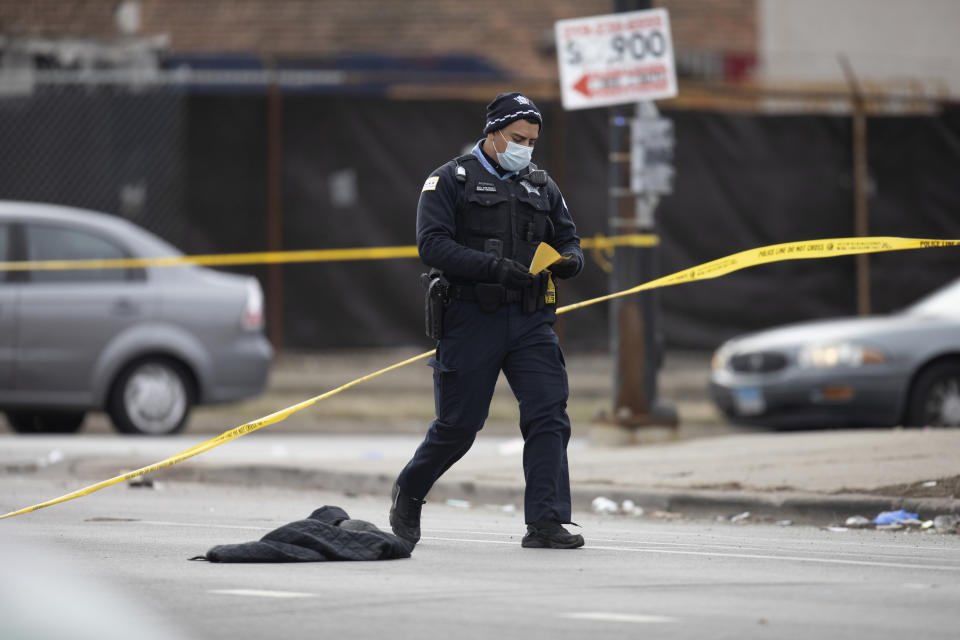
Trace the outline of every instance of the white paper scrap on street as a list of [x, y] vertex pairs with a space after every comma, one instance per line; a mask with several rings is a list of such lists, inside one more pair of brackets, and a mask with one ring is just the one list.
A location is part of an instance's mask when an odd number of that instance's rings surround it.
[[664, 8], [556, 21], [555, 28], [563, 108], [571, 110], [669, 98], [677, 95], [677, 83], [668, 13]]

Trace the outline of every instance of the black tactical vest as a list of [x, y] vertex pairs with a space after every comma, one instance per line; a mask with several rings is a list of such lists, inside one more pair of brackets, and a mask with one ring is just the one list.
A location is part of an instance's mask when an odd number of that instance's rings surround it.
[[[519, 174], [504, 181], [489, 173], [475, 156], [471, 154], [457, 158], [456, 164], [467, 172], [462, 198], [459, 202], [456, 221], [457, 241], [465, 246], [487, 253], [492, 245], [487, 240], [498, 240], [502, 249], [501, 257], [510, 258], [524, 265], [529, 265], [540, 242], [552, 240], [554, 233], [553, 225], [549, 217], [549, 205], [545, 172], [540, 171], [540, 180], [530, 173], [537, 170], [533, 164]], [[543, 184], [535, 185], [530, 178]]]

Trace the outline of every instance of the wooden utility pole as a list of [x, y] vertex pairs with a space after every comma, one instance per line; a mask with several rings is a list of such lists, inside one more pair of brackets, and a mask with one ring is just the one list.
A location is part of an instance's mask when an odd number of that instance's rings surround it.
[[[614, 357], [613, 412], [597, 417], [590, 438], [601, 444], [641, 443], [669, 439], [675, 436], [678, 419], [673, 407], [658, 401], [657, 377], [662, 357], [658, 325], [659, 295], [657, 291], [646, 291], [633, 296], [617, 299], [610, 304], [611, 353]], [[656, 234], [653, 212], [660, 197], [653, 193], [639, 193], [632, 186], [632, 154], [637, 152], [632, 137], [631, 122], [644, 118], [657, 118], [659, 114], [652, 102], [609, 108], [608, 124], [609, 148], [608, 219], [610, 234]], [[657, 246], [644, 247], [624, 246], [616, 249], [610, 281], [611, 291], [620, 291], [655, 278], [657, 274]], [[618, 13], [651, 9], [651, 0], [614, 0], [614, 11]]]

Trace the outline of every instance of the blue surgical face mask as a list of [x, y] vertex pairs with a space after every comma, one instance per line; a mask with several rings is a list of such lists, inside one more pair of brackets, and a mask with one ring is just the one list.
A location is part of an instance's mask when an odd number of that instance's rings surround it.
[[502, 153], [497, 151], [497, 157], [499, 165], [509, 171], [518, 171], [529, 165], [532, 157], [533, 147], [521, 145], [506, 139], [501, 130], [497, 131], [507, 144], [506, 150]]

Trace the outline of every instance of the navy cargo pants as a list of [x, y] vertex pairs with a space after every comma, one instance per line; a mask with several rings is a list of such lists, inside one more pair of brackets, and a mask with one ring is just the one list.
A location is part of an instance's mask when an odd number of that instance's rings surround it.
[[564, 360], [557, 337], [552, 328], [556, 313], [552, 307], [527, 315], [522, 313], [518, 303], [503, 304], [493, 313], [481, 312], [475, 302], [453, 301], [444, 314], [444, 335], [433, 358], [436, 419], [431, 423], [425, 438], [397, 479], [399, 487], [407, 495], [423, 498], [440, 476], [469, 450], [486, 419], [497, 379], [502, 369], [519, 403], [521, 433], [524, 440], [523, 464], [526, 483], [525, 498], [525, 519], [527, 523], [548, 519], [566, 523], [570, 521], [570, 490], [566, 450], [571, 430], [565, 407], [569, 392]]

